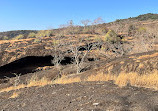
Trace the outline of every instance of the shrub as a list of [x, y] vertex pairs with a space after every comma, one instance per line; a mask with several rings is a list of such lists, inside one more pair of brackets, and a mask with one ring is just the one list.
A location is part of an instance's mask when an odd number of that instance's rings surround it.
[[130, 25], [128, 28], [128, 34], [129, 36], [133, 36], [136, 32], [136, 28], [135, 25]]
[[97, 25], [99, 26], [95, 26], [95, 33], [98, 34], [106, 34], [108, 31], [107, 27], [103, 25]]
[[4, 35], [3, 40], [8, 40], [9, 39], [6, 35], [5, 37]]
[[52, 32], [49, 30], [43, 30], [39, 31], [36, 35], [36, 37], [48, 37], [52, 35]]
[[44, 37], [45, 36], [44, 31], [45, 30], [43, 30], [39, 31], [36, 35], [36, 37]]
[[35, 41], [33, 42], [37, 43], [41, 42], [41, 39], [37, 38], [33, 40]]
[[102, 37], [98, 35], [95, 37], [95, 41], [98, 42], [102, 42]]
[[48, 30], [47, 30], [44, 32], [46, 37], [50, 37], [52, 35], [52, 31]]
[[118, 35], [113, 31], [113, 30], [109, 30], [106, 34], [105, 37], [105, 41], [114, 43], [120, 41], [120, 38], [116, 36]]
[[17, 40], [25, 38], [23, 37], [25, 36], [21, 34], [13, 38], [13, 40]]
[[146, 32], [146, 28], [144, 27], [139, 27], [138, 29], [138, 33], [139, 32], [141, 33]]
[[30, 33], [29, 33], [28, 37], [31, 38], [35, 38], [36, 36], [36, 34], [32, 32]]

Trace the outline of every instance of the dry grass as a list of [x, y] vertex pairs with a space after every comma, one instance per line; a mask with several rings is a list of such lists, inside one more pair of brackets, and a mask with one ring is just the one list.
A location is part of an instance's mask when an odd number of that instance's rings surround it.
[[116, 79], [116, 77], [114, 75], [108, 74], [107, 75], [102, 73], [99, 73], [95, 75], [91, 75], [84, 81], [107, 81]]
[[68, 78], [67, 76], [63, 75], [62, 77], [58, 79], [53, 82], [55, 84], [67, 84], [77, 82], [81, 82], [81, 81], [80, 77], [70, 77]]
[[155, 54], [148, 55], [144, 55], [137, 58], [137, 59], [141, 59], [150, 58], [158, 56], [158, 53], [153, 53]]
[[11, 86], [0, 90], [0, 94], [2, 92], [8, 92], [13, 90], [17, 90], [23, 88], [27, 87], [25, 86], [27, 85], [21, 84], [17, 86]]
[[17, 91], [13, 92], [12, 96], [9, 98], [17, 98], [19, 96], [20, 92], [15, 92]]
[[52, 84], [52, 80], [51, 82], [48, 78], [44, 77], [40, 79], [39, 79], [35, 76], [36, 77], [33, 76], [29, 82], [28, 81], [27, 87], [38, 86], [42, 87], [43, 86], [50, 84]]
[[[38, 79], [37, 76], [33, 76], [28, 82], [27, 84], [22, 84], [15, 86], [8, 87], [0, 90], [0, 94], [2, 92], [8, 92], [14, 90], [18, 90], [22, 88], [26, 88], [35, 86], [40, 87], [47, 85], [54, 84], [66, 84], [78, 82], [87, 81], [110, 81], [110, 80], [114, 81], [114, 83], [121, 87], [126, 85], [129, 84], [133, 86], [149, 88], [153, 88], [157, 90], [158, 88], [158, 72], [156, 71], [152, 72], [154, 73], [148, 74], [140, 75], [136, 73], [120, 73], [119, 75], [109, 74], [98, 73], [95, 75], [91, 75], [81, 81], [81, 78], [79, 76], [73, 77], [75, 76], [67, 76], [63, 75], [61, 78], [57, 79], [54, 81], [53, 82], [49, 80], [45, 77]], [[15, 96], [16, 98], [16, 94], [13, 94], [13, 98]]]
[[[110, 80], [114, 81], [114, 83], [121, 87], [126, 86], [128, 84], [129, 84], [133, 86], [141, 87], [150, 88], [158, 89], [158, 72], [156, 71], [150, 74], [144, 75], [140, 75], [136, 73], [121, 73], [117, 76], [118, 75], [108, 74], [99, 73], [95, 75], [91, 75], [86, 79], [82, 81], [110, 81]], [[81, 82], [81, 81], [80, 77], [68, 77], [64, 76], [59, 79], [58, 79], [53, 83], [56, 84], [67, 84], [77, 82]]]
[[32, 75], [32, 77], [28, 82], [27, 84], [22, 84], [15, 86], [11, 86], [0, 90], [0, 94], [2, 92], [8, 92], [14, 90], [19, 90], [19, 89], [31, 87], [36, 86], [41, 87], [47, 85], [52, 84], [52, 81], [49, 80], [45, 77], [44, 77], [40, 79], [39, 80], [35, 74], [33, 77]]
[[122, 73], [117, 76], [116, 75], [108, 74], [98, 73], [97, 75], [93, 75], [89, 76], [87, 80], [85, 81], [106, 81], [113, 80], [115, 84], [116, 84], [122, 87], [123, 86], [127, 86], [125, 85], [129, 84], [133, 86], [143, 87], [150, 88], [158, 89], [158, 72], [156, 71], [152, 73], [147, 75], [140, 75], [136, 73]]
[[[30, 80], [26, 83], [28, 84], [20, 84], [16, 86], [11, 86], [0, 90], [0, 93], [4, 92], [8, 92], [14, 90], [18, 90], [24, 88], [33, 87], [34, 86], [41, 87], [52, 84], [65, 84], [77, 82], [81, 82], [80, 78], [79, 77], [71, 78], [67, 78], [67, 76], [63, 76], [59, 79], [58, 79], [53, 82], [47, 78], [45, 77], [44, 77], [40, 79], [38, 79], [37, 75], [33, 75], [35, 76], [32, 76]], [[16, 94], [13, 94], [14, 97]]]

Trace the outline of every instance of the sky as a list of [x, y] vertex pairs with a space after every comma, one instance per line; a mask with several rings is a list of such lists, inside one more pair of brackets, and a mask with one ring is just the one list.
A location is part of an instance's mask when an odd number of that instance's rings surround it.
[[142, 14], [151, 13], [158, 13], [158, 0], [0, 0], [0, 32], [4, 31], [17, 30], [43, 30], [55, 28], [58, 28], [60, 25], [65, 24], [70, 20], [73, 20], [76, 25], [80, 25], [82, 20], [88, 19], [92, 21], [97, 18], [100, 17], [107, 23], [107, 22], [111, 22], [116, 20], [117, 19], [121, 19], [138, 16], [138, 15]]

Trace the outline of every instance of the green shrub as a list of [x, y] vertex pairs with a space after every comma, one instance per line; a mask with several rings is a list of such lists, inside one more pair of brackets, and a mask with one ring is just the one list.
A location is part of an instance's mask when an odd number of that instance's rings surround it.
[[37, 43], [41, 42], [41, 39], [37, 38], [33, 40], [35, 41], [33, 42]]
[[25, 36], [21, 34], [13, 38], [13, 40], [17, 40], [25, 38], [23, 37]]
[[101, 36], [99, 35], [98, 34], [95, 38], [96, 43], [97, 42], [101, 42], [102, 40]]
[[117, 38], [117, 34], [112, 30], [110, 30], [106, 33], [105, 37], [105, 41], [114, 43], [120, 41], [121, 40], [118, 36]]
[[4, 35], [3, 40], [8, 40], [9, 39], [6, 35], [5, 37]]
[[52, 31], [48, 30], [43, 30], [39, 31], [36, 35], [36, 37], [48, 37], [52, 35]]
[[44, 30], [42, 30], [40, 31], [36, 34], [36, 37], [45, 37]]
[[48, 30], [47, 30], [44, 32], [46, 37], [50, 37], [52, 35], [52, 31]]
[[146, 28], [144, 27], [139, 27], [138, 29], [138, 33], [139, 32], [141, 33], [146, 32]]
[[37, 35], [33, 32], [29, 33], [28, 37], [31, 38], [35, 38], [36, 36]]

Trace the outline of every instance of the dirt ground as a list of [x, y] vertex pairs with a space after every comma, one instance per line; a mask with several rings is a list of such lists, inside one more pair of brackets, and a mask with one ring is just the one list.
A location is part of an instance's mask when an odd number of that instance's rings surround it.
[[[50, 85], [43, 87], [34, 87], [22, 89], [16, 91], [12, 91], [8, 93], [5, 92], [0, 94], [0, 110], [3, 111], [158, 111], [158, 91], [156, 91], [149, 89], [140, 88], [129, 86], [128, 86], [121, 88], [111, 82], [83, 82], [81, 83], [76, 83], [64, 85]], [[11, 98], [11, 97], [13, 93], [17, 93], [18, 94], [16, 98]]]

